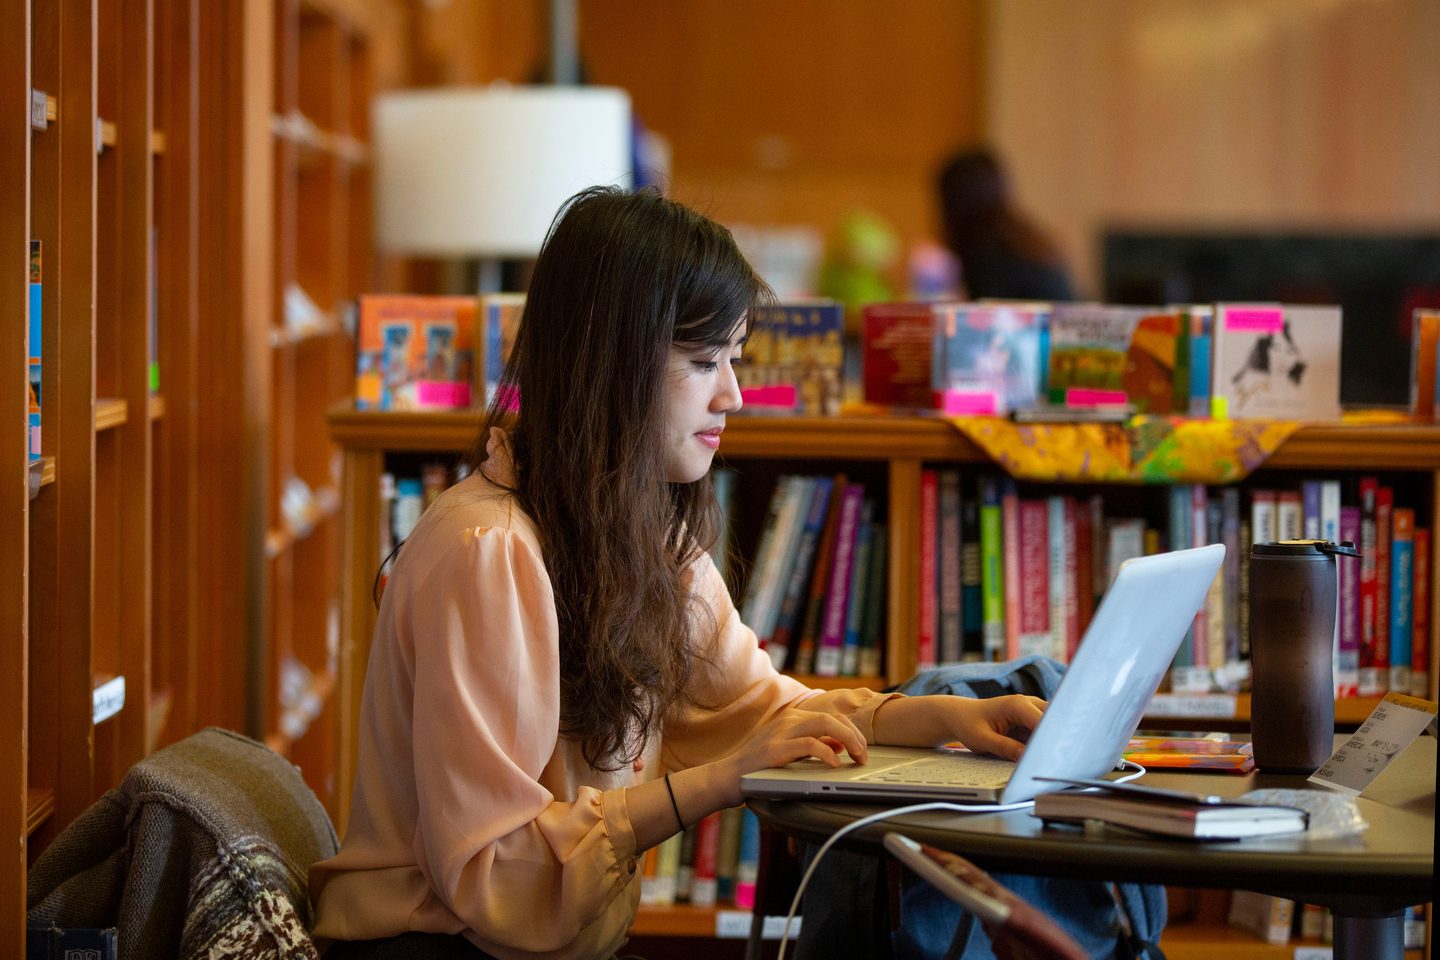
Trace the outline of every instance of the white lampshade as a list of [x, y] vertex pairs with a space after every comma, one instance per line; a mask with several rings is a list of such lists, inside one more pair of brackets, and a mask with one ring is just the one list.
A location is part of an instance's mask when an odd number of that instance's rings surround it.
[[388, 91], [375, 98], [373, 117], [378, 243], [383, 252], [416, 256], [518, 258], [535, 256], [561, 203], [577, 191], [595, 184], [632, 185], [631, 113], [628, 93], [614, 88], [565, 86], [496, 87]]

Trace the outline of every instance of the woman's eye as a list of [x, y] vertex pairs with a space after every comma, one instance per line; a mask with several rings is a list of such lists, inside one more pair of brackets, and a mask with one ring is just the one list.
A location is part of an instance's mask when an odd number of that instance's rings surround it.
[[713, 360], [698, 360], [693, 362], [694, 366], [702, 372], [707, 373], [711, 373], [716, 371], [718, 367], [718, 362]]

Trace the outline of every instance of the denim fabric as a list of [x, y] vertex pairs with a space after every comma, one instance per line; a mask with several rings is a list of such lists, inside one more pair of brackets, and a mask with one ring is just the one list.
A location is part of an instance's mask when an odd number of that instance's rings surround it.
[[[797, 953], [798, 960], [881, 958], [940, 960], [955, 945], [958, 960], [994, 960], [994, 953], [983, 927], [935, 888], [902, 870], [900, 927], [886, 936], [885, 879], [879, 856], [832, 850], [817, 869], [802, 904], [803, 923]], [[1020, 897], [1045, 912], [1097, 960], [1164, 960], [1156, 944], [1166, 921], [1166, 899], [1163, 885], [1123, 883], [1112, 885], [1102, 882], [996, 873], [993, 877]], [[1018, 693], [1051, 698], [1064, 674], [1064, 665], [1045, 657], [1031, 656], [1003, 663], [964, 664], [927, 670], [897, 688], [908, 695], [946, 694], [983, 698]], [[806, 852], [806, 863], [814, 856], [812, 848]], [[1123, 915], [1115, 897], [1125, 904]]]

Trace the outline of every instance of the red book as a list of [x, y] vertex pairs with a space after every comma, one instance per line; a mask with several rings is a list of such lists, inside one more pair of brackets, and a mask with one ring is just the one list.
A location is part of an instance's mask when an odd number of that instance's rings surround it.
[[1414, 532], [1414, 581], [1412, 605], [1413, 613], [1411, 695], [1423, 698], [1430, 697], [1429, 688], [1431, 578], [1431, 537], [1429, 528], [1417, 527]]
[[718, 855], [721, 826], [721, 812], [713, 812], [699, 821], [695, 841], [694, 870], [691, 883], [690, 902], [693, 906], [712, 906], [716, 903], [718, 885], [717, 878]]
[[1050, 632], [1048, 507], [1046, 501], [1035, 499], [1019, 500], [1019, 621], [1018, 656], [1033, 654], [1053, 655], [1054, 649]]
[[932, 344], [934, 332], [931, 303], [870, 304], [863, 308], [863, 392], [865, 403], [928, 409], [932, 406]]
[[937, 576], [938, 476], [934, 469], [924, 469], [921, 476], [920, 503], [919, 603], [918, 608], [919, 616], [917, 646], [917, 669], [926, 669], [936, 665], [936, 639], [938, 631]]
[[1078, 634], [1082, 637], [1093, 615], [1094, 607], [1094, 559], [1093, 554], [1094, 528], [1090, 503], [1075, 504], [1074, 515], [1074, 540], [1076, 560], [1076, 612]]

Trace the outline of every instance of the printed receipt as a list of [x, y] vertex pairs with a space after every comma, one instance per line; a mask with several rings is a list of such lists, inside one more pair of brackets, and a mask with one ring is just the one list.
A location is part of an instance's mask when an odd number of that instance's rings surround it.
[[1425, 728], [1435, 720], [1437, 713], [1436, 703], [1392, 692], [1387, 695], [1358, 729], [1309, 779], [1357, 795], [1372, 783], [1394, 758], [1415, 740]]

